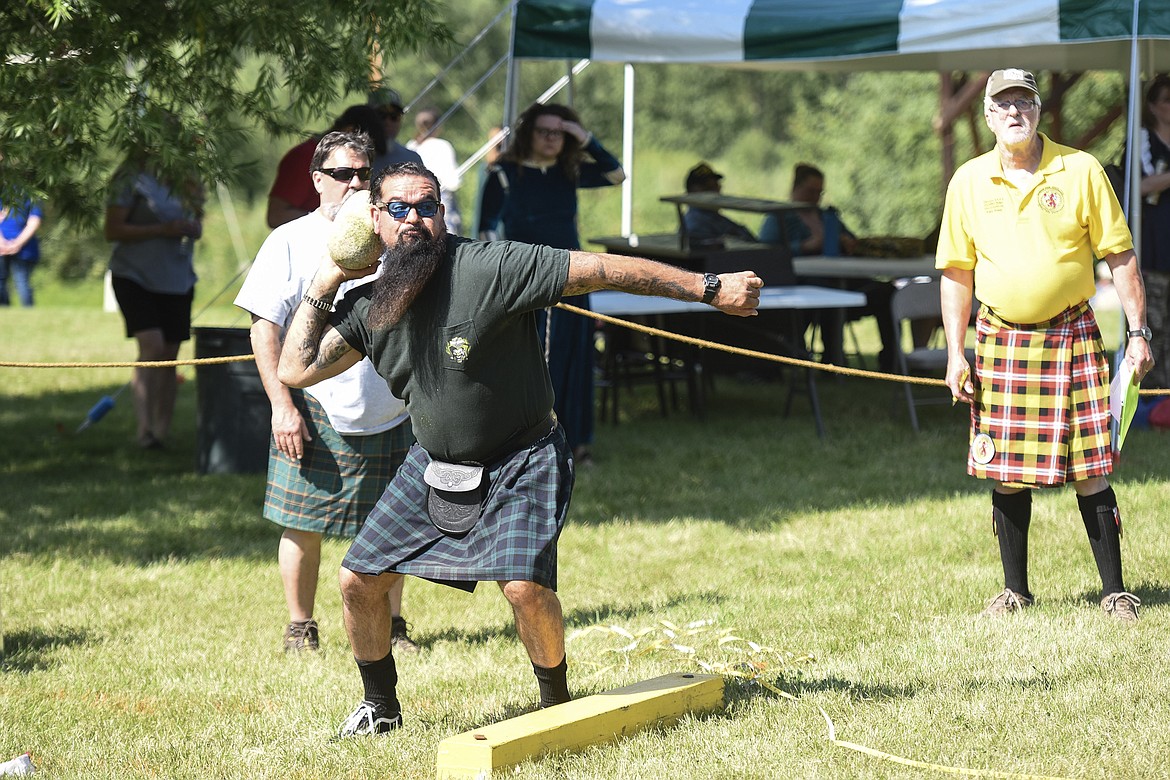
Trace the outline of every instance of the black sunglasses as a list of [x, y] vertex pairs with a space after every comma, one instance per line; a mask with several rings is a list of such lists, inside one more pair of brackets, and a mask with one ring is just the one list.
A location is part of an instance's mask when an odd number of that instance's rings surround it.
[[357, 168], [348, 167], [320, 168], [318, 170], [335, 180], [341, 182], [349, 182], [356, 175], [360, 181], [364, 182], [369, 180], [371, 176], [371, 168], [368, 166]]
[[426, 200], [416, 203], [410, 203], [402, 201], [393, 201], [383, 204], [379, 208], [384, 209], [394, 220], [401, 220], [406, 219], [412, 209], [416, 210], [421, 218], [429, 218], [436, 215], [440, 206], [440, 202], [435, 200]]

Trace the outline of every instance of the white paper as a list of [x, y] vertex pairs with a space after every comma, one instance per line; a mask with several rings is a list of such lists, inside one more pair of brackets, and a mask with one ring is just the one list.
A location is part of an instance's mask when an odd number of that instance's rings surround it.
[[1110, 386], [1110, 412], [1112, 417], [1119, 422], [1121, 421], [1124, 404], [1129, 386], [1133, 383], [1133, 370], [1128, 361], [1122, 359]]

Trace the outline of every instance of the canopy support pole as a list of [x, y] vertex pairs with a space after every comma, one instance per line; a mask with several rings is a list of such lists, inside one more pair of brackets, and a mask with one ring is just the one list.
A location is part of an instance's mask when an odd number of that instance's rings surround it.
[[621, 231], [622, 237], [628, 237], [632, 232], [633, 183], [634, 157], [634, 111], [635, 89], [635, 72], [633, 64], [627, 63], [624, 67], [623, 132], [622, 163], [626, 176], [622, 184]]
[[517, 114], [517, 98], [519, 87], [519, 64], [515, 56], [515, 48], [517, 29], [518, 0], [512, 0], [511, 4], [512, 14], [509, 37], [508, 60], [504, 99], [504, 113], [502, 119], [502, 128], [512, 128]]

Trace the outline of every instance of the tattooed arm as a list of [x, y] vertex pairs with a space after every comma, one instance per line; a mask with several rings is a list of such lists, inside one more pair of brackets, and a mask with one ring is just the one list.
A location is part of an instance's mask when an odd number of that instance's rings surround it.
[[[686, 301], [701, 301], [704, 294], [704, 274], [641, 258], [609, 254], [571, 251], [568, 277], [564, 291], [564, 295], [575, 295], [597, 290], [608, 289], [643, 295], [665, 297]], [[720, 274], [721, 288], [711, 302], [712, 306], [728, 314], [739, 316], [756, 316], [763, 280], [750, 270], [737, 273]]]
[[[362, 354], [352, 348], [328, 322], [329, 313], [302, 301], [296, 310], [285, 337], [278, 368], [278, 377], [282, 383], [291, 387], [303, 388], [339, 374], [356, 364], [363, 358]], [[306, 290], [306, 295], [318, 300], [332, 302], [341, 283], [346, 278], [344, 272], [330, 273], [328, 267], [322, 266]]]

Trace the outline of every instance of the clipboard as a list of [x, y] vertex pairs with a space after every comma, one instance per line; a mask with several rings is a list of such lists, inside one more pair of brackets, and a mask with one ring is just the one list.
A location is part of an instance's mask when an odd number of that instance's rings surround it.
[[1123, 357], [1118, 366], [1114, 377], [1110, 385], [1110, 413], [1117, 426], [1116, 451], [1120, 452], [1138, 405], [1139, 397], [1139, 384], [1135, 380], [1133, 369]]

